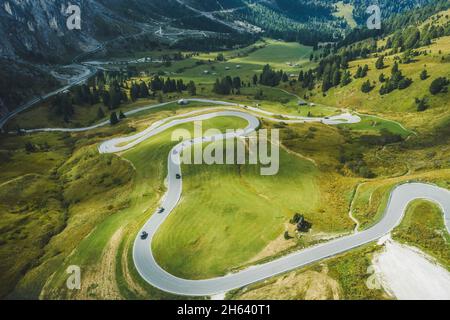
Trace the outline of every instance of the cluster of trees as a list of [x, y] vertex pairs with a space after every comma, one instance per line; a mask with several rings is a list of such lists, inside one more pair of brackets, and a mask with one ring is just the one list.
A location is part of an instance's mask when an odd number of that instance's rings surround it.
[[[53, 97], [51, 101], [52, 110], [57, 115], [63, 117], [65, 122], [69, 122], [75, 112], [75, 106], [94, 105], [103, 102], [104, 106], [111, 110], [118, 108], [121, 103], [128, 101], [127, 95], [125, 91], [126, 81], [128, 78], [128, 74], [123, 72], [99, 72], [95, 77], [91, 79], [86, 83], [75, 87], [70, 91], [66, 91]], [[105, 117], [103, 109], [99, 108], [98, 113], [99, 118]], [[108, 84], [109, 90], [105, 89]]]
[[[339, 47], [343, 47], [372, 38], [377, 38], [386, 37], [394, 33], [394, 37], [389, 37], [384, 48], [371, 47], [370, 52], [376, 52], [377, 50], [392, 49], [396, 52], [399, 52], [425, 45], [429, 45], [432, 39], [450, 34], [450, 21], [443, 25], [435, 24], [427, 24], [420, 31], [416, 26], [420, 24], [433, 15], [450, 7], [448, 0], [442, 0], [430, 1], [431, 3], [424, 6], [415, 7], [412, 0], [403, 0], [401, 1], [381, 4], [384, 8], [388, 6], [389, 10], [383, 9], [382, 13], [385, 17], [399, 11], [400, 8], [409, 8], [400, 15], [391, 16], [389, 19], [383, 19], [382, 30], [369, 30], [365, 28], [357, 28], [348, 34], [344, 40], [339, 43]], [[357, 22], [359, 19], [360, 14], [362, 24], [367, 17], [365, 11], [368, 5], [362, 1], [355, 8], [353, 13]], [[358, 13], [359, 7], [362, 11]]]
[[88, 85], [84, 84], [80, 86], [75, 87], [73, 93], [74, 103], [77, 105], [84, 105], [88, 104], [93, 105], [99, 103], [100, 99], [100, 96], [96, 86], [95, 83], [92, 86], [92, 92]]
[[373, 87], [370, 82], [370, 80], [368, 80], [364, 82], [361, 87], [361, 91], [364, 93], [369, 93], [373, 88]]
[[273, 87], [279, 85], [280, 81], [287, 82], [288, 80], [288, 75], [281, 70], [277, 71], [273, 70], [269, 64], [265, 65], [259, 79], [260, 84]]
[[[349, 67], [349, 61], [355, 57], [350, 50], [344, 51], [337, 54], [333, 54], [326, 57], [319, 62], [319, 66], [315, 70], [311, 70], [305, 73], [301, 70], [298, 81], [302, 83], [302, 87], [311, 90], [314, 88], [314, 82], [318, 79], [322, 79], [322, 92], [327, 92], [330, 88], [340, 86], [345, 86], [352, 82], [352, 75], [348, 69]], [[355, 79], [366, 77], [370, 68], [367, 64], [363, 66], [358, 66], [357, 70], [354, 76]], [[372, 88], [370, 82], [365, 82], [362, 89], [365, 92], [369, 92]], [[377, 62], [378, 67], [384, 66], [383, 60]]]
[[[188, 90], [191, 95], [196, 95], [196, 88], [195, 84], [192, 80], [186, 85], [182, 79], [174, 80], [176, 79], [167, 78], [165, 79], [161, 78], [157, 75], [158, 76], [153, 77], [147, 85], [143, 80], [139, 83], [133, 82], [130, 89], [130, 96], [133, 102], [134, 101], [139, 98], [146, 98], [150, 96], [150, 95], [155, 96], [156, 92], [160, 91], [163, 93], [182, 92]], [[152, 91], [152, 93], [149, 92]]]
[[[349, 59], [346, 55], [342, 54], [333, 54], [321, 60], [318, 66], [315, 71], [315, 77], [322, 80], [322, 90], [325, 94], [331, 87], [343, 86], [348, 85], [352, 80], [350, 71], [346, 69], [348, 69], [349, 65], [348, 63]], [[363, 70], [359, 66], [356, 77], [363, 77], [367, 73], [368, 67]], [[309, 78], [314, 80], [314, 74]], [[311, 88], [315, 85], [309, 86]]]
[[[280, 8], [276, 10], [274, 7], [263, 2], [254, 2], [253, 5], [241, 10], [226, 14], [228, 19], [238, 20], [245, 21], [262, 28], [267, 36], [288, 41], [297, 41], [303, 44], [310, 45], [315, 45], [319, 42], [327, 42], [334, 41], [338, 29], [345, 27], [346, 23], [333, 18], [327, 19], [327, 14], [323, 11], [324, 8], [331, 7], [327, 1], [319, 1], [314, 0], [302, 1], [276, 0], [284, 3], [281, 6], [297, 9], [284, 10]], [[300, 10], [300, 8], [310, 8], [305, 11], [304, 9]], [[318, 13], [321, 18], [313, 15]]]
[[[437, 0], [385, 0], [376, 2], [374, 2], [380, 6], [383, 21], [387, 21], [389, 18], [401, 16], [420, 6], [421, 7], [431, 2], [435, 2]], [[370, 1], [364, 0], [349, 0], [348, 2], [353, 5], [353, 13], [355, 20], [361, 24], [364, 24], [368, 16], [366, 12], [368, 5], [375, 3]], [[397, 14], [401, 13], [401, 15]]]
[[375, 65], [376, 69], [380, 70], [384, 68], [385, 67], [384, 60], [384, 56], [380, 56], [376, 61]]
[[425, 98], [415, 98], [415, 105], [418, 112], [421, 112], [426, 110], [430, 107], [429, 106], [427, 97], [423, 97]]
[[410, 78], [405, 77], [399, 69], [399, 67], [397, 61], [396, 61], [393, 66], [391, 72], [391, 77], [385, 79], [384, 83], [381, 87], [379, 92], [382, 96], [383, 95], [387, 94], [397, 89], [402, 90], [410, 86], [412, 82], [412, 79]]
[[[143, 81], [137, 82], [133, 81], [129, 87], [127, 80], [129, 75], [123, 73], [111, 72], [106, 73], [100, 72], [96, 77], [85, 84], [73, 88], [72, 91], [67, 91], [52, 98], [51, 103], [53, 111], [56, 115], [63, 117], [65, 122], [69, 122], [75, 113], [74, 105], [94, 105], [102, 102], [104, 108], [112, 111], [119, 108], [123, 103], [127, 103], [129, 98], [133, 101], [142, 98], [155, 97], [157, 92], [163, 93], [188, 91], [190, 95], [194, 96], [197, 92], [195, 83], [191, 81], [186, 85], [182, 79], [177, 80], [169, 78], [165, 79], [155, 76], [148, 84]], [[105, 110], [100, 106], [97, 113], [97, 119], [105, 118]], [[119, 121], [124, 116], [122, 112], [114, 117], [111, 112], [111, 122], [114, 123], [116, 117]]]
[[109, 90], [104, 89], [102, 95], [102, 99], [103, 105], [111, 110], [117, 109], [122, 103], [126, 103], [128, 100], [128, 98], [127, 94], [123, 88], [117, 81], [113, 81], [110, 85]]
[[160, 76], [156, 76], [150, 81], [149, 86], [152, 91], [156, 92], [157, 91], [162, 91], [163, 93], [180, 92], [185, 91], [187, 88], [182, 79], [177, 79], [179, 80], [172, 79], [169, 77], [165, 79], [158, 77]]
[[369, 70], [369, 68], [367, 64], [366, 63], [363, 67], [359, 66], [355, 74], [355, 79], [362, 78], [366, 77]]
[[130, 97], [132, 101], [136, 101], [139, 98], [147, 98], [150, 94], [148, 87], [145, 83], [146, 82], [142, 81], [138, 84], [135, 82], [134, 81], [131, 85], [130, 92]]
[[119, 115], [114, 111], [112, 111], [110, 117], [110, 123], [111, 125], [115, 125], [119, 123], [122, 120], [126, 118], [126, 115], [121, 111], [120, 110]]
[[54, 113], [58, 116], [62, 116], [65, 122], [69, 122], [74, 113], [73, 100], [72, 96], [71, 96], [70, 92], [66, 92], [59, 94], [52, 99], [51, 104]]
[[[448, 86], [450, 82], [447, 78], [443, 77], [439, 77], [432, 81], [430, 85], [429, 90], [431, 94], [436, 95], [440, 93], [443, 93], [448, 92]], [[420, 98], [415, 97], [414, 103], [416, 108], [418, 112], [422, 112], [426, 110], [430, 107], [428, 101], [428, 97], [424, 96], [426, 97]], [[423, 81], [424, 80], [428, 78], [428, 74], [426, 70], [423, 70], [420, 77]]]
[[[447, 18], [447, 23], [429, 23], [419, 29], [417, 26], [433, 15], [443, 10], [450, 8], [450, 2], [443, 0], [437, 0], [431, 4], [404, 12], [402, 14], [383, 21], [382, 30], [355, 29], [347, 35], [345, 39], [339, 42], [333, 53], [342, 55], [347, 57], [349, 61], [359, 58], [365, 58], [374, 53], [378, 53], [388, 49], [393, 53], [404, 52], [403, 63], [411, 62], [414, 55], [420, 54], [413, 49], [430, 44], [432, 40], [439, 37], [450, 35], [450, 23]], [[386, 44], [378, 48], [376, 39], [386, 38]], [[382, 68], [381, 59], [377, 63], [377, 67]], [[441, 19], [442, 15], [436, 15], [433, 19]], [[426, 51], [422, 54], [427, 54]]]
[[237, 77], [239, 76], [233, 78], [229, 76], [227, 76], [221, 79], [216, 79], [216, 81], [213, 87], [213, 92], [217, 94], [226, 95], [233, 93], [239, 94], [240, 92], [241, 87], [243, 86], [243, 82], [242, 82], [240, 77]]
[[432, 25], [428, 24], [424, 27], [420, 29], [415, 26], [411, 26], [405, 29], [401, 29], [394, 33], [393, 37], [388, 37], [385, 47], [385, 49], [393, 49], [393, 53], [401, 52], [413, 49], [424, 46], [427, 46], [431, 44], [433, 39], [440, 37], [445, 36], [450, 34], [450, 22], [447, 26], [437, 25]]
[[311, 90], [314, 88], [315, 82], [315, 77], [314, 73], [312, 69], [311, 69], [306, 72], [305, 73], [302, 69], [299, 74], [298, 80], [301, 84], [303, 88], [308, 88], [306, 89]]

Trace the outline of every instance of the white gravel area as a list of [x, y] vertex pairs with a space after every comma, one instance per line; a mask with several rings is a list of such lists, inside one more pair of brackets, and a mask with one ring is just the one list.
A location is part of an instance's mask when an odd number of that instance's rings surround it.
[[378, 279], [385, 290], [390, 294], [400, 300], [450, 300], [450, 273], [433, 259], [422, 252], [418, 249], [401, 244], [388, 239], [385, 243], [385, 250], [374, 258], [374, 268]]

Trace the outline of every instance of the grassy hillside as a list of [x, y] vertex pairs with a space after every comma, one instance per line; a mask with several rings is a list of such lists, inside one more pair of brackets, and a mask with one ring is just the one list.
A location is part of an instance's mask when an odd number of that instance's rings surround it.
[[[323, 218], [313, 216], [320, 206], [320, 190], [315, 180], [317, 169], [310, 162], [282, 152], [280, 163], [281, 172], [273, 177], [260, 177], [259, 166], [224, 166], [220, 165], [212, 166], [183, 166], [185, 192], [181, 203], [156, 235], [153, 246], [156, 259], [167, 270], [179, 276], [191, 278], [204, 278], [226, 274], [233, 268], [245, 263], [262, 250], [269, 243], [281, 235], [285, 229], [285, 225], [296, 212], [308, 212], [307, 217], [313, 220], [315, 230], [329, 229], [328, 224]], [[292, 192], [299, 196], [292, 197]]]
[[[141, 69], [150, 72], [156, 72], [164, 74], [173, 78], [180, 78], [186, 81], [192, 80], [199, 84], [213, 84], [217, 78], [221, 78], [227, 76], [240, 76], [243, 81], [250, 82], [254, 74], [259, 74], [262, 70], [265, 64], [269, 64], [277, 69], [282, 69], [287, 72], [298, 73], [301, 68], [311, 68], [314, 64], [309, 61], [309, 57], [312, 52], [312, 47], [304, 46], [294, 42], [290, 43], [268, 39], [264, 39], [264, 42], [259, 42], [246, 48], [231, 51], [207, 53], [203, 53], [190, 59], [177, 62], [173, 62], [170, 66], [142, 66]], [[225, 61], [216, 61], [216, 56], [221, 53], [225, 56]]]
[[[427, 55], [422, 55], [415, 57], [413, 62], [406, 64], [399, 64], [399, 68], [405, 76], [410, 78], [414, 81], [409, 87], [403, 90], [396, 90], [386, 95], [379, 95], [381, 85], [379, 78], [382, 73], [388, 78], [395, 58], [402, 58], [402, 54], [394, 55], [388, 55], [385, 59], [385, 68], [380, 70], [375, 68], [376, 57], [351, 61], [349, 71], [354, 75], [358, 67], [366, 64], [370, 67], [367, 77], [359, 79], [353, 79], [349, 85], [330, 89], [324, 96], [317, 87], [311, 99], [318, 102], [338, 107], [349, 108], [360, 112], [381, 115], [399, 121], [407, 128], [419, 131], [426, 126], [425, 132], [448, 116], [450, 93], [445, 93], [433, 95], [429, 92], [430, 82], [439, 77], [447, 77], [450, 73], [450, 37], [443, 37], [438, 39], [430, 46], [417, 49], [417, 51], [427, 51]], [[427, 97], [430, 108], [424, 112], [418, 113], [413, 99]], [[375, 86], [370, 93], [364, 93], [361, 90], [362, 83], [368, 80]], [[420, 74], [425, 68], [429, 75], [428, 79], [420, 80]]]
[[249, 299], [266, 300], [276, 300], [280, 299], [291, 300], [359, 300], [390, 299], [382, 290], [376, 289], [368, 289], [366, 282], [372, 274], [368, 270], [371, 264], [372, 256], [381, 248], [374, 244], [370, 244], [365, 246], [344, 254], [313, 264], [310, 266], [293, 271], [287, 273], [247, 287], [228, 293], [227, 298], [235, 300], [245, 300]]
[[442, 210], [436, 205], [427, 201], [421, 200], [417, 200], [409, 205], [404, 219], [401, 224], [393, 233], [393, 238], [409, 245], [415, 246], [434, 257], [449, 270], [450, 268], [450, 237], [444, 223]]

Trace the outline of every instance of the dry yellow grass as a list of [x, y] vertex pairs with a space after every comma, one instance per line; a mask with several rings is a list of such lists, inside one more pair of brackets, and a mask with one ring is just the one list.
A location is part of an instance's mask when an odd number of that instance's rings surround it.
[[238, 299], [243, 300], [259, 300], [263, 299], [288, 300], [338, 300], [341, 296], [341, 290], [338, 282], [330, 277], [326, 265], [324, 265], [321, 272], [309, 270], [301, 272], [292, 272], [277, 278], [269, 284], [244, 290], [242, 294], [238, 296]]

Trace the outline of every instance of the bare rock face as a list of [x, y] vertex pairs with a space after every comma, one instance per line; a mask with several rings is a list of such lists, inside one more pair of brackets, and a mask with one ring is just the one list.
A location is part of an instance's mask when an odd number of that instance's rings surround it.
[[[127, 22], [111, 12], [101, 4], [93, 0], [73, 0], [69, 1], [63, 0], [0, 0], [0, 38], [2, 45], [0, 49], [0, 57], [20, 58], [33, 61], [58, 62], [64, 57], [74, 56], [78, 53], [91, 50], [99, 44], [98, 40], [102, 25], [111, 25], [118, 26]], [[81, 30], [69, 30], [66, 24], [69, 16], [66, 12], [69, 3], [81, 7]], [[115, 30], [119, 36], [120, 30]]]
[[[59, 63], [84, 52], [92, 51], [103, 41], [116, 38], [122, 35], [136, 34], [148, 27], [157, 27], [181, 20], [187, 17], [196, 17], [187, 26], [185, 21], [177, 27], [196, 29], [206, 28], [219, 20], [211, 15], [205, 14], [202, 19], [207, 19], [196, 25], [197, 21], [204, 11], [214, 11], [226, 8], [245, 5], [241, 0], [220, 0], [216, 1], [194, 0], [52, 0], [0, 0], [0, 58], [18, 58], [28, 61], [51, 63]], [[69, 16], [67, 9], [68, 5], [77, 5], [81, 11], [81, 30], [69, 30], [66, 24]], [[226, 26], [226, 23], [222, 23], [222, 30]]]

